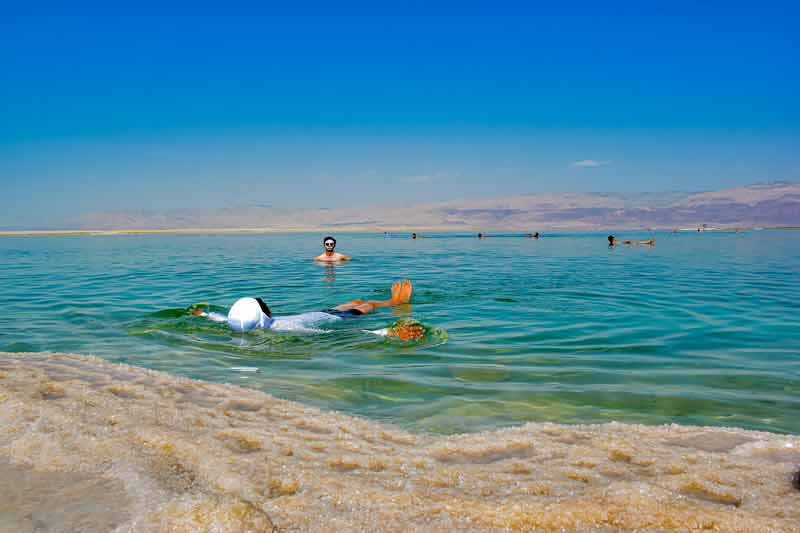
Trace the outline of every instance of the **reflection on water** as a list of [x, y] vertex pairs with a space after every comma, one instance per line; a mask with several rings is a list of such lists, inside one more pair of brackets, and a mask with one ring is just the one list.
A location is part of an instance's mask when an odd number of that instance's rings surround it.
[[336, 281], [335, 271], [336, 267], [332, 264], [328, 263], [324, 265], [325, 271], [324, 280], [331, 283]]

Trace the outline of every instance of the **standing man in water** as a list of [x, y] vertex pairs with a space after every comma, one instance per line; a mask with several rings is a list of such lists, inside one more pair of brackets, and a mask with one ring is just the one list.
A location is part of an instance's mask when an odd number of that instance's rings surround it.
[[351, 257], [335, 251], [336, 241], [332, 236], [326, 236], [323, 240], [324, 252], [315, 258], [316, 261], [331, 263], [351, 260]]

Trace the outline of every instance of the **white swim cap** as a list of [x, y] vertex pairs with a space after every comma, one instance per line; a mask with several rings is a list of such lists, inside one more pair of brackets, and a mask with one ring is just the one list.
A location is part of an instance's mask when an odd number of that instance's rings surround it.
[[258, 327], [265, 328], [269, 328], [273, 320], [263, 312], [259, 303], [255, 298], [241, 298], [235, 302], [229, 311], [228, 316], [228, 322], [230, 327], [237, 332], [244, 332]]

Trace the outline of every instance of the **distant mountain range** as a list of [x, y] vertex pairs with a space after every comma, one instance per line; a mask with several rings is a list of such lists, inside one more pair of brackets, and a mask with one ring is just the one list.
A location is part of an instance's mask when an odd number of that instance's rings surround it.
[[377, 205], [355, 208], [331, 209], [285, 209], [267, 204], [206, 210], [186, 209], [163, 211], [135, 211], [90, 213], [64, 223], [64, 227], [52, 229], [86, 230], [223, 229], [229, 228], [302, 229], [335, 228], [341, 230], [520, 230], [642, 228], [696, 227], [705, 224], [718, 227], [785, 226], [800, 225], [800, 183], [774, 182], [700, 193], [667, 192], [630, 195], [596, 193], [530, 194], [511, 197], [402, 205]]

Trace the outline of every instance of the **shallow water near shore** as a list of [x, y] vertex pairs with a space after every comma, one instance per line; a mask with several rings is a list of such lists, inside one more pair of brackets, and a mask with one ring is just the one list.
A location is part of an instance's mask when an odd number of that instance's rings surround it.
[[[322, 235], [169, 235], [0, 238], [0, 350], [76, 352], [208, 381], [233, 383], [308, 404], [389, 422], [412, 431], [445, 434], [470, 432], [531, 422], [600, 423], [616, 420], [633, 423], [729, 426], [800, 434], [800, 232], [764, 231], [743, 233], [621, 233], [621, 238], [656, 238], [656, 247], [606, 246], [604, 234], [544, 234], [541, 239], [439, 235], [413, 241], [404, 236], [341, 234], [338, 249], [355, 257], [355, 262], [324, 267], [309, 260], [320, 251]], [[416, 284], [411, 305], [336, 324], [321, 334], [257, 332], [235, 336], [226, 327], [186, 313], [192, 303], [207, 302], [224, 312], [239, 296], [262, 296], [277, 315], [324, 309], [353, 298], [387, 299], [391, 280], [408, 277]], [[414, 318], [427, 327], [423, 341], [409, 344], [377, 337], [363, 330], [382, 328], [402, 318]]]

